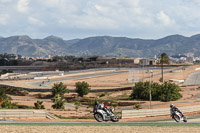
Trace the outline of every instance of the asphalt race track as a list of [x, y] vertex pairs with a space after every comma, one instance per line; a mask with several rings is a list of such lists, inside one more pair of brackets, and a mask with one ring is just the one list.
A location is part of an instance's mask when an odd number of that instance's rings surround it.
[[194, 73], [190, 75], [189, 76], [183, 85], [183, 86], [196, 85], [200, 85], [200, 72], [195, 72], [197, 73]]
[[[44, 81], [44, 84], [41, 86], [45, 87], [51, 87], [49, 84], [57, 82], [65, 81], [70, 80], [75, 80], [80, 79], [91, 78], [105, 76], [119, 74], [129, 72], [127, 71], [114, 71], [114, 72], [98, 73], [97, 74], [83, 75], [72, 77], [67, 77], [60, 79], [52, 79], [49, 81]], [[40, 84], [43, 82], [41, 81], [35, 81], [31, 82], [27, 82], [25, 83], [36, 87], [40, 86]]]
[[[110, 122], [112, 121], [107, 122], [103, 122], [89, 121], [25, 121], [9, 120], [0, 120], [0, 124], [96, 124], [100, 123], [104, 124], [109, 123], [115, 123], [115, 122]], [[125, 124], [155, 124], [159, 123], [162, 124], [175, 123], [176, 125], [177, 121], [176, 123], [172, 118], [171, 120], [167, 120], [151, 121], [133, 121], [123, 122], [125, 121], [121, 122], [117, 122], [116, 123]], [[188, 119], [188, 124], [200, 124], [200, 118], [196, 118], [194, 119]], [[178, 122], [181, 123], [185, 123], [183, 122]]]

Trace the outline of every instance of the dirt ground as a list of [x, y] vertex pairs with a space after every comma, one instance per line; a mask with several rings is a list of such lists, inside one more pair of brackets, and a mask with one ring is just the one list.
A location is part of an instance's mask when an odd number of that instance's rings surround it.
[[[28, 94], [30, 95], [24, 96], [12, 96], [13, 101], [11, 102], [16, 102], [20, 105], [34, 106], [34, 103], [38, 100], [44, 101], [43, 102], [43, 104], [48, 112], [51, 112], [65, 117], [78, 116], [93, 116], [91, 112], [93, 108], [87, 108], [86, 106], [82, 106], [77, 110], [75, 109], [75, 105], [67, 103], [66, 102], [65, 110], [55, 110], [51, 109], [52, 103], [51, 99], [41, 99], [35, 96], [39, 94], [42, 95], [49, 95], [52, 93], [44, 93], [32, 92]], [[128, 71], [127, 73], [120, 74], [108, 76], [98, 77], [94, 78], [90, 78], [82, 80], [72, 80], [64, 82], [69, 88], [75, 88], [74, 86], [76, 82], [80, 81], [84, 81], [88, 82], [91, 86], [91, 89], [97, 88], [101, 89], [102, 88], [108, 88], [106, 89], [120, 87], [133, 86], [133, 84], [129, 84], [127, 80], [127, 79], [131, 77], [131, 75]], [[183, 97], [177, 101], [171, 102], [166, 102], [152, 101], [152, 108], [169, 108], [169, 104], [171, 103], [176, 104], [174, 105], [178, 107], [185, 106], [199, 105], [200, 99], [200, 91], [199, 86], [190, 86], [186, 87], [181, 87], [181, 93]], [[196, 65], [194, 66], [190, 66], [180, 72], [170, 73], [164, 74], [164, 78], [166, 81], [170, 79], [175, 79], [184, 80], [192, 73], [197, 72], [199, 71], [195, 71], [195, 68], [200, 68], [200, 65]], [[107, 96], [101, 98], [106, 99], [112, 97], [116, 97], [124, 95], [128, 95], [129, 96], [131, 94], [132, 90], [127, 90], [129, 91], [123, 91], [109, 92]], [[161, 76], [162, 75], [155, 75], [159, 73], [160, 73], [160, 69], [153, 71], [154, 77], [153, 75], [152, 81], [158, 81]], [[127, 101], [130, 102], [143, 102], [145, 103], [141, 104], [142, 108], [145, 109], [149, 108], [149, 101]], [[139, 74], [139, 78], [140, 80], [143, 76], [144, 73], [144, 77], [147, 77], [146, 80], [149, 80], [148, 76], [150, 75], [147, 73], [140, 72]], [[85, 97], [97, 97], [98, 93], [90, 93]], [[72, 96], [76, 94], [74, 93], [68, 93], [70, 94], [66, 94], [66, 96]], [[17, 81], [17, 83], [12, 83], [15, 84], [21, 84], [24, 82], [22, 81]], [[174, 69], [169, 69], [171, 70], [178, 69], [176, 68], [172, 68]], [[116, 108], [120, 111], [122, 109], [118, 108]], [[132, 108], [134, 107], [130, 107], [128, 108]]]
[[172, 132], [179, 133], [199, 133], [200, 131], [200, 127], [148, 127], [126, 126], [111, 126], [113, 127], [108, 126], [98, 127], [100, 126], [93, 127], [95, 126], [44, 126], [46, 127], [42, 126], [0, 126], [0, 132], [3, 133], [45, 133], [162, 133], [174, 133]]
[[[75, 109], [75, 105], [73, 104], [66, 103], [65, 109], [63, 110], [55, 110], [51, 108], [52, 104], [52, 101], [49, 99], [39, 99], [34, 96], [38, 93], [35, 92], [33, 93], [31, 93], [27, 96], [16, 96], [12, 97], [13, 101], [11, 102], [16, 102], [20, 105], [34, 106], [34, 103], [38, 100], [39, 100], [43, 101], [43, 105], [44, 105], [47, 111], [55, 114], [60, 115], [64, 117], [81, 116], [88, 116], [92, 117], [93, 115], [94, 114], [90, 113], [92, 110], [92, 108], [87, 108], [87, 106], [80, 105], [82, 106], [77, 110]], [[187, 87], [181, 87], [182, 90], [181, 93], [183, 96], [182, 98], [177, 101], [172, 102], [168, 102], [152, 101], [152, 107], [153, 109], [158, 108], [169, 108], [169, 104], [172, 103], [178, 107], [187, 106], [199, 105], [200, 99], [200, 89], [196, 89], [199, 87], [197, 86], [191, 86]], [[109, 93], [109, 97], [108, 95], [107, 98], [111, 97], [115, 97], [123, 95], [129, 95], [131, 94], [131, 90], [126, 91], [114, 92]], [[144, 102], [141, 105], [143, 109], [148, 109], [149, 107], [149, 101], [129, 101], [125, 100], [123, 101], [130, 102]], [[90, 93], [85, 97], [97, 97], [97, 93]], [[52, 93], [39, 93], [43, 95], [51, 94]], [[118, 107], [116, 111], [120, 111], [122, 107]], [[66, 95], [69, 96], [74, 94], [76, 93], [70, 93]], [[124, 108], [132, 108], [134, 107], [128, 106]], [[168, 118], [169, 117], [165, 117], [164, 119]], [[106, 99], [106, 97], [102, 97], [105, 99]], [[150, 120], [150, 118], [147, 119]]]
[[[131, 81], [129, 81], [127, 80], [132, 78], [136, 79], [138, 81], [142, 81], [143, 76], [145, 78], [144, 81], [149, 81], [149, 80], [156, 82], [158, 82], [161, 77], [160, 72], [161, 74], [161, 70], [160, 69], [156, 69], [154, 70], [153, 71], [153, 77], [150, 79], [150, 73], [147, 73], [146, 70], [142, 71], [143, 70], [131, 72], [134, 70], [130, 70], [130, 72], [125, 73], [108, 76], [97, 77], [95, 78], [91, 78], [80, 80], [76, 80], [64, 81], [65, 84], [70, 88], [74, 89], [75, 87], [75, 83], [79, 81], [81, 82], [84, 81], [88, 82], [92, 89], [112, 88], [125, 87], [132, 86]], [[181, 72], [169, 73], [168, 73], [164, 75], [164, 79], [165, 81], [169, 81], [169, 79], [175, 79], [182, 80], [186, 80], [186, 79], [189, 75], [190, 74], [194, 72], [194, 69], [200, 67], [200, 66], [191, 66]], [[176, 69], [180, 69], [183, 67], [179, 67], [177, 68], [167, 69], [163, 71], [172, 71]], [[134, 76], [135, 75], [137, 76]]]

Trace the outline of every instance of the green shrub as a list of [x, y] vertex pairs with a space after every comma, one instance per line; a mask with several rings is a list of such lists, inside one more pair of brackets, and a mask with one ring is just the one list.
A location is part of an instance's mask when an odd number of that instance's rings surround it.
[[112, 107], [115, 109], [117, 106], [118, 108], [118, 103], [112, 103]]
[[141, 105], [140, 104], [134, 104], [136, 105], [132, 108], [137, 110], [142, 109]]
[[81, 104], [79, 101], [77, 101], [73, 104], [75, 105], [75, 109], [78, 110]]
[[33, 108], [38, 109], [45, 109], [44, 106], [43, 104], [42, 106], [43, 101], [36, 100], [38, 101], [35, 103], [34, 104], [35, 107]]
[[2, 104], [1, 105], [2, 108], [10, 109], [14, 108], [14, 104], [10, 101], [13, 100], [9, 97], [8, 97], [4, 99]]
[[51, 106], [55, 109], [64, 109], [64, 103], [67, 101], [62, 97], [59, 95], [61, 94], [59, 94], [55, 95], [55, 96], [52, 100], [54, 104]]
[[8, 73], [13, 73], [13, 71], [11, 70], [2, 70], [1, 72], [0, 70], [0, 75]]
[[183, 96], [179, 93], [180, 89], [177, 85], [172, 83], [166, 82], [162, 84], [159, 84], [155, 82], [149, 83], [151, 82], [145, 81], [147, 82], [139, 82], [135, 84], [135, 88], [134, 86], [133, 89], [131, 96], [130, 94], [131, 99], [138, 99], [145, 100], [149, 100], [149, 96], [150, 90], [151, 87], [152, 100], [157, 100], [166, 102], [169, 101], [174, 101], [179, 99]]
[[99, 97], [103, 97], [107, 94], [105, 93], [98, 93], [97, 96]]
[[11, 102], [12, 98], [11, 100], [11, 96], [10, 98], [6, 93], [6, 89], [4, 88], [0, 88], [0, 107], [3, 108], [8, 108], [6, 109], [14, 108], [14, 106]]
[[163, 90], [161, 95], [160, 96], [160, 100], [164, 102], [173, 101], [174, 101], [179, 99], [183, 96], [179, 93], [180, 89], [176, 84], [174, 84], [166, 82], [162, 84], [161, 89]]
[[136, 83], [134, 88], [133, 89], [131, 96], [132, 99], [139, 99], [148, 100], [149, 98], [149, 82], [140, 82]]
[[15, 108], [20, 109], [34, 109], [34, 107], [32, 106], [21, 105], [17, 105], [15, 102]]
[[53, 97], [57, 95], [58, 93], [62, 98], [64, 95], [64, 94], [69, 92], [69, 90], [68, 90], [66, 85], [65, 85], [61, 82], [59, 83], [55, 83], [53, 87], [52, 88], [52, 95]]
[[26, 96], [29, 92], [26, 90], [22, 89], [18, 89], [9, 87], [10, 88], [5, 88], [6, 94], [17, 96]]
[[85, 95], [87, 95], [89, 93], [90, 87], [88, 83], [84, 81], [82, 82], [76, 82], [76, 89], [75, 90], [78, 95], [82, 97]]

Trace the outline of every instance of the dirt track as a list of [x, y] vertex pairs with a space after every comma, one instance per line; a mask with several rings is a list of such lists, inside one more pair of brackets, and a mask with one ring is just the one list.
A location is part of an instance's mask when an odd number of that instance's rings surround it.
[[84, 126], [0, 126], [0, 132], [3, 133], [174, 133], [172, 132], [181, 133], [196, 133], [200, 132], [200, 127], [144, 127], [126, 126], [115, 126], [109, 127], [111, 126], [105, 127]]

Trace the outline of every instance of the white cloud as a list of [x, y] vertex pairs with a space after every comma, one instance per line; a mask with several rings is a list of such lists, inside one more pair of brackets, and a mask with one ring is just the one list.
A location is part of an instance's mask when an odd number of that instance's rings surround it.
[[106, 11], [107, 13], [109, 9], [105, 7], [98, 5], [93, 6], [100, 12], [106, 13]]
[[61, 2], [63, 0], [42, 0], [41, 2], [44, 6], [49, 7], [54, 7], [58, 6]]
[[44, 26], [45, 24], [45, 23], [34, 17], [28, 17], [28, 19], [29, 23], [35, 25]]
[[25, 13], [29, 10], [29, 6], [30, 0], [19, 0], [17, 4], [17, 8], [19, 12]]
[[112, 29], [116, 29], [118, 28], [118, 24], [114, 21], [111, 19], [103, 17], [93, 17], [95, 18], [89, 17], [83, 17], [81, 18], [76, 20], [74, 24], [75, 24], [77, 28], [77, 26], [81, 29], [90, 29], [94, 30], [94, 29], [98, 30], [99, 28], [99, 30]]
[[0, 24], [3, 25], [7, 25], [8, 21], [8, 19], [11, 17], [7, 14], [0, 14]]
[[159, 20], [166, 26], [170, 26], [168, 25], [174, 24], [174, 21], [170, 19], [171, 18], [162, 11], [159, 11], [161, 12], [157, 14], [158, 21]]
[[[199, 6], [200, 4], [199, 0], [171, 0], [167, 1], [151, 0], [0, 0], [0, 14], [8, 14], [6, 15], [0, 15], [0, 24], [6, 26], [0, 26], [0, 34], [4, 35], [5, 28], [12, 35], [13, 31], [17, 31], [20, 29], [22, 33], [26, 34], [30, 34], [31, 32], [20, 27], [30, 27], [34, 29], [34, 37], [38, 31], [38, 36], [46, 34], [59, 34], [68, 35], [73, 34], [73, 36], [80, 35], [85, 36], [94, 34], [95, 35], [117, 35], [131, 37], [145, 37], [149, 38], [153, 37], [157, 37], [173, 34], [189, 33], [200, 31], [199, 22], [200, 24], [200, 10]], [[12, 22], [8, 20], [12, 18]]]
[[11, 0], [0, 0], [0, 3], [7, 3], [13, 1]]

